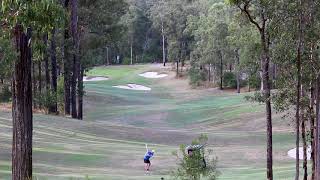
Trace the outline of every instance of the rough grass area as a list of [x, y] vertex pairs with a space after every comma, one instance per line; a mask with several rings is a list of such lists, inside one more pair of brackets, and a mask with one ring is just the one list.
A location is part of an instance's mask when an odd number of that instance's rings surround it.
[[[149, 180], [158, 180], [162, 177], [168, 178], [171, 170], [176, 166], [172, 152], [178, 149], [180, 143], [188, 143], [203, 132], [210, 137], [209, 147], [214, 150], [214, 154], [219, 160], [219, 169], [222, 173], [219, 179], [224, 180], [265, 180], [266, 148], [264, 107], [258, 104], [253, 104], [244, 100], [245, 94], [238, 95], [230, 92], [223, 92], [215, 89], [201, 90], [194, 90], [187, 88], [187, 80], [178, 80], [174, 78], [174, 74], [164, 69], [159, 69], [160, 66], [138, 65], [131, 66], [97, 67], [88, 72], [88, 76], [106, 76], [111, 79], [107, 81], [85, 83], [85, 120], [81, 121], [60, 117], [41, 115], [35, 115], [34, 122], [34, 172], [38, 179], [51, 180], [87, 179], [108, 180], [126, 180], [130, 179]], [[274, 172], [276, 180], [288, 180], [293, 178], [294, 172], [294, 160], [287, 157], [287, 151], [294, 146], [294, 135], [287, 125], [289, 121], [283, 120], [275, 115], [274, 120]], [[0, 112], [0, 179], [10, 179], [11, 163], [10, 157], [11, 147], [11, 114], [7, 112]], [[145, 152], [145, 142], [157, 151], [153, 161], [151, 175], [145, 175], [142, 158]], [[152, 88], [151, 92], [143, 92], [117, 89], [111, 86], [132, 83], [144, 85]], [[142, 78], [139, 74], [148, 71], [166, 72], [170, 76], [163, 79], [152, 79]]]

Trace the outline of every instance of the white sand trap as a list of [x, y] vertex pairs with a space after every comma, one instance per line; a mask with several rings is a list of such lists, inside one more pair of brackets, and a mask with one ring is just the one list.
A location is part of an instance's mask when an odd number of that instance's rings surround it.
[[105, 81], [110, 79], [106, 77], [104, 77], [100, 76], [102, 77], [96, 76], [87, 76], [89, 77], [84, 77], [83, 80], [84, 82], [97, 81]]
[[[293, 149], [288, 151], [288, 156], [294, 159], [296, 159], [296, 148]], [[303, 147], [300, 147], [299, 150], [299, 159], [302, 160], [303, 160]], [[307, 150], [307, 159], [310, 160], [311, 158], [311, 147], [308, 147]]]
[[126, 86], [122, 85], [116, 86], [112, 86], [116, 88], [131, 90], [142, 91], [151, 91], [151, 88], [140, 85], [134, 84], [127, 84]]
[[138, 74], [141, 76], [147, 78], [155, 79], [159, 78], [163, 78], [169, 76], [166, 74], [160, 74], [157, 72], [144, 72], [146, 73]]

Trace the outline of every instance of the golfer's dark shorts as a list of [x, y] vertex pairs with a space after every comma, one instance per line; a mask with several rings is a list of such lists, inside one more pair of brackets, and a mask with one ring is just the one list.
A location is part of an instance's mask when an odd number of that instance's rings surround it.
[[148, 160], [144, 159], [144, 163], [149, 164], [150, 164], [150, 160]]

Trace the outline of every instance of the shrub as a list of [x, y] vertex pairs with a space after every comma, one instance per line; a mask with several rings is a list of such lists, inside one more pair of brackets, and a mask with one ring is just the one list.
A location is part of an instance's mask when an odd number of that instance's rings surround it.
[[48, 91], [43, 91], [42, 93], [35, 97], [34, 102], [34, 103], [38, 104], [42, 104], [40, 105], [43, 106], [47, 111], [50, 106], [55, 105], [53, 104], [57, 101], [56, 94], [56, 93], [50, 90]]
[[188, 74], [190, 78], [190, 85], [194, 87], [199, 86], [200, 86], [202, 82], [206, 80], [206, 73], [199, 68], [194, 66], [191, 66], [191, 67], [188, 72]]
[[131, 63], [131, 58], [125, 57], [122, 62], [123, 65], [130, 65]]
[[11, 100], [12, 94], [11, 89], [10, 91], [10, 86], [8, 85], [4, 85], [0, 90], [0, 102], [9, 102]]
[[[180, 145], [180, 153], [176, 152], [172, 154], [177, 158], [178, 162], [178, 167], [172, 174], [173, 178], [179, 180], [199, 180], [203, 178], [210, 180], [216, 180], [219, 174], [216, 164], [217, 164], [217, 159], [215, 158], [211, 158], [208, 156], [212, 154], [212, 150], [206, 150], [205, 145], [201, 148], [194, 151], [193, 151], [192, 155], [188, 155], [185, 149], [186, 149], [186, 145]], [[198, 145], [200, 144], [204, 145], [206, 144], [208, 140], [207, 136], [203, 135], [201, 135], [201, 136], [194, 140], [193, 139], [192, 145]]]
[[64, 112], [64, 77], [59, 77], [57, 87], [57, 100], [58, 108], [59, 112]]
[[249, 76], [248, 82], [250, 87], [251, 88], [256, 90], [260, 89], [261, 85], [261, 78], [256, 75], [253, 75]]
[[223, 78], [224, 87], [231, 88], [235, 88], [237, 87], [237, 83], [236, 76], [233, 72], [225, 72]]

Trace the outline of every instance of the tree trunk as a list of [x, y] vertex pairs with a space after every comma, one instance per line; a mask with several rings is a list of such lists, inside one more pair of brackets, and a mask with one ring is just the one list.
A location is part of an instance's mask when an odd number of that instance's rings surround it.
[[46, 86], [45, 84], [46, 89], [46, 93], [49, 93], [50, 87], [50, 74], [49, 67], [48, 52], [47, 43], [48, 39], [48, 35], [45, 35], [44, 38], [44, 43], [46, 48], [45, 49], [44, 59], [45, 65], [45, 76]]
[[[38, 89], [39, 87], [38, 91], [39, 95], [38, 97], [42, 96], [42, 65], [41, 61], [38, 61], [38, 78], [39, 84]], [[42, 106], [42, 102], [40, 101], [39, 101], [39, 107], [41, 110]]]
[[70, 70], [70, 57], [68, 51], [68, 46], [66, 42], [69, 38], [69, 33], [68, 29], [65, 29], [64, 36], [64, 73], [64, 110], [65, 115], [70, 115], [71, 113], [71, 108], [70, 110], [71, 105], [71, 101], [70, 96], [71, 96], [70, 91], [71, 91], [70, 82], [70, 75], [71, 77]]
[[301, 90], [300, 92], [301, 84], [301, 57], [300, 50], [298, 50], [298, 55], [297, 62], [296, 67], [297, 65], [297, 74], [298, 76], [296, 89], [297, 91], [296, 109], [296, 175], [295, 179], [298, 180], [299, 180], [299, 152], [300, 128], [300, 98]]
[[223, 73], [224, 75], [223, 70], [223, 56], [221, 51], [217, 52], [219, 53], [220, 61], [220, 90], [223, 90]]
[[[50, 76], [49, 72], [50, 74], [49, 67], [49, 61], [47, 55], [45, 55], [45, 76], [46, 86], [45, 84], [46, 90], [46, 96], [49, 97], [50, 93]], [[47, 107], [44, 107], [48, 110], [50, 107], [48, 106], [48, 102], [45, 102], [45, 106]]]
[[215, 65], [211, 65], [211, 72], [212, 76], [211, 74], [212, 81], [212, 84], [216, 84], [216, 66]]
[[263, 79], [263, 71], [261, 70], [260, 69], [259, 73], [261, 81], [261, 87], [260, 88], [262, 92], [264, 88]]
[[56, 38], [55, 36], [56, 32], [55, 27], [52, 31], [51, 44], [51, 48], [50, 52], [51, 56], [51, 89], [54, 96], [53, 103], [50, 107], [49, 109], [49, 113], [57, 114], [58, 113], [57, 110], [57, 68], [56, 51]]
[[316, 116], [317, 114], [316, 120], [315, 143], [316, 151], [315, 149], [316, 171], [315, 178], [316, 180], [320, 179], [320, 152], [320, 136], [319, 138], [320, 132], [320, 75], [318, 75], [317, 78], [317, 90], [316, 107]]
[[179, 59], [180, 65], [181, 70], [180, 71], [182, 75], [183, 73], [183, 67], [184, 65], [183, 66], [184, 62], [183, 58], [184, 60], [183, 55], [184, 43], [182, 43], [184, 42], [180, 43], [180, 55]]
[[177, 60], [176, 63], [176, 77], [179, 78], [179, 60]]
[[308, 175], [307, 164], [307, 144], [306, 133], [306, 129], [304, 116], [305, 115], [301, 114], [302, 120], [301, 118], [302, 122], [302, 133], [303, 149], [303, 165], [304, 173], [303, 180], [307, 180]]
[[253, 19], [250, 13], [252, 13], [248, 10], [248, 6], [243, 7], [245, 8], [239, 7], [241, 11], [245, 13], [251, 23], [256, 26], [259, 31], [260, 35], [262, 48], [261, 59], [261, 65], [262, 73], [261, 71], [262, 86], [263, 86], [261, 90], [264, 96], [266, 109], [266, 113], [267, 135], [267, 180], [273, 180], [273, 159], [272, 150], [273, 152], [272, 145], [272, 117], [271, 98], [270, 100], [271, 93], [270, 86], [271, 88], [270, 81], [269, 69], [270, 61], [269, 48], [270, 41], [267, 30], [268, 29], [267, 24], [268, 20], [269, 20], [266, 15], [264, 10], [261, 10], [260, 14], [261, 20], [262, 23], [260, 24]]
[[240, 60], [239, 53], [239, 49], [237, 49], [235, 50], [236, 56], [236, 64], [237, 64], [236, 66], [237, 70], [236, 69], [237, 76], [236, 74], [237, 78], [236, 76], [237, 82], [237, 93], [241, 93], [240, 84]]
[[[37, 97], [37, 80], [35, 70], [36, 72], [35, 67], [35, 62], [32, 62], [32, 74], [33, 88], [33, 97]], [[33, 103], [34, 110], [35, 109], [37, 109], [37, 103]]]
[[[311, 164], [312, 171], [311, 180], [315, 180], [316, 178], [316, 154], [318, 154], [316, 151], [316, 139], [318, 139], [318, 136], [315, 137], [315, 134], [317, 134], [315, 126], [315, 119], [318, 115], [314, 116], [315, 112], [314, 108], [315, 102], [316, 96], [320, 94], [316, 91], [315, 90], [315, 84], [318, 85], [317, 81], [312, 81], [311, 85], [311, 89], [310, 106], [310, 126], [311, 146], [311, 160], [312, 166]], [[316, 23], [314, 23], [315, 19], [315, 15], [316, 11], [315, 7], [316, 3], [316, 0], [308, 0], [309, 4], [310, 14], [310, 25], [312, 29], [313, 27]], [[311, 47], [310, 58], [309, 62], [317, 62], [317, 55], [315, 54], [316, 50], [316, 41], [318, 41], [314, 39], [311, 43]], [[317, 99], [317, 104], [319, 104], [318, 101]], [[318, 176], [319, 180], [320, 176]]]
[[80, 59], [79, 53], [80, 55], [80, 35], [81, 34], [77, 33], [76, 45], [77, 53], [76, 55], [77, 59], [77, 71], [78, 91], [77, 90], [78, 98], [78, 113], [77, 118], [81, 120], [83, 119], [83, 93], [84, 95], [83, 88], [83, 82], [84, 68], [81, 64]]
[[109, 49], [110, 48], [106, 47], [107, 52], [106, 65], [109, 66], [110, 65], [109, 56]]
[[76, 118], [78, 117], [77, 108], [77, 102], [76, 104], [77, 98], [77, 82], [79, 71], [78, 66], [79, 68], [79, 55], [78, 38], [79, 40], [77, 28], [78, 28], [78, 0], [71, 0], [71, 30], [73, 41], [73, 64], [71, 84], [71, 100], [72, 118]]
[[133, 45], [131, 40], [130, 47], [131, 60], [130, 64], [131, 63], [132, 66], [133, 64]]
[[28, 180], [32, 179], [32, 139], [33, 125], [32, 118], [33, 120], [32, 103], [32, 88], [31, 67], [32, 63], [31, 56], [31, 48], [29, 43], [28, 43], [31, 38], [31, 30], [29, 27], [27, 30], [27, 35], [23, 32], [24, 28], [20, 25], [17, 25], [15, 28], [16, 50], [17, 48], [18, 58], [15, 62], [15, 67], [12, 84], [12, 108], [13, 130], [12, 155], [12, 180]]
[[76, 58], [74, 55], [73, 60], [72, 69], [71, 86], [71, 112], [72, 118], [77, 118], [77, 111], [76, 98], [77, 92], [76, 94], [77, 90], [77, 69]]
[[212, 82], [211, 81], [211, 64], [208, 64], [208, 83]]
[[315, 180], [315, 140], [314, 136], [315, 132], [315, 126], [314, 107], [315, 98], [314, 85], [313, 80], [311, 84], [310, 95], [310, 102], [309, 106], [310, 112], [310, 130], [311, 148], [311, 163], [312, 175], [311, 180]]
[[270, 96], [271, 96], [271, 92], [270, 87], [271, 87], [270, 83], [269, 68], [270, 59], [269, 52], [269, 39], [266, 34], [265, 29], [266, 31], [266, 27], [264, 26], [261, 30], [260, 32], [261, 36], [261, 41], [263, 49], [262, 56], [262, 77], [263, 87], [262, 91], [264, 95], [266, 110], [267, 131], [267, 178], [268, 180], [272, 180], [273, 178], [273, 167], [272, 169], [273, 163], [273, 159], [272, 150], [273, 152], [272, 143], [272, 112]]
[[162, 51], [163, 57], [163, 65], [166, 66], [166, 58], [165, 45], [165, 41], [164, 28], [164, 24], [162, 21], [161, 31], [162, 29], [162, 49], [163, 53]]
[[78, 97], [79, 95], [78, 100], [78, 119], [82, 120], [83, 118], [83, 97], [84, 93], [83, 88], [84, 90], [83, 83], [84, 69], [81, 65], [80, 70], [80, 75], [78, 81], [78, 89], [79, 93]]
[[296, 67], [297, 69], [297, 84], [296, 88], [297, 92], [296, 113], [296, 159], [296, 175], [295, 180], [299, 180], [299, 139], [300, 115], [300, 105], [301, 83], [301, 69], [302, 57], [303, 51], [302, 53], [303, 44], [304, 39], [303, 41], [304, 28], [303, 5], [302, 1], [304, 0], [299, 0], [298, 4], [299, 10], [299, 26], [298, 43]]
[[[305, 108], [302, 103], [301, 108], [301, 133], [303, 145], [303, 167], [304, 173], [303, 180], [307, 180], [308, 175], [307, 162], [307, 150], [308, 146], [307, 145], [306, 128], [306, 119]], [[305, 93], [303, 85], [301, 85], [301, 98], [303, 98], [305, 97]]]
[[[71, 113], [71, 92], [70, 94], [71, 89], [70, 84], [71, 74], [71, 70], [70, 66], [71, 66], [70, 60], [70, 56], [68, 51], [69, 47], [69, 45], [68, 41], [70, 37], [68, 28], [69, 26], [67, 22], [65, 22], [65, 26], [63, 44], [63, 49], [64, 47], [63, 54], [63, 58], [64, 73], [63, 71], [64, 77], [64, 111], [65, 115], [70, 115]], [[64, 7], [67, 11], [69, 8], [69, 0], [65, 0]]]

